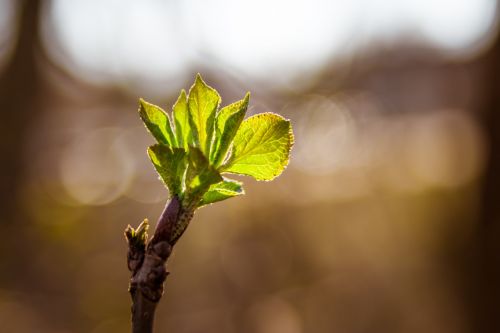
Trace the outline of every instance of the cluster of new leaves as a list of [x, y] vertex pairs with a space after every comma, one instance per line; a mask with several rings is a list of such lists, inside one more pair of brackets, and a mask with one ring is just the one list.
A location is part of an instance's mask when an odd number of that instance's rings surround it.
[[265, 113], [255, 115], [244, 120], [249, 102], [249, 94], [239, 101], [219, 109], [221, 99], [216, 90], [208, 86], [198, 73], [195, 82], [187, 94], [183, 89], [174, 105], [171, 117], [160, 108], [141, 99], [139, 111], [144, 124], [158, 143], [148, 148], [148, 154], [156, 170], [169, 190], [171, 196], [177, 196], [185, 206], [195, 208], [245, 193], [241, 183], [221, 176], [226, 173], [241, 174], [251, 176], [257, 180], [270, 180], [278, 176], [284, 169], [288, 163], [290, 151], [293, 144], [293, 135], [290, 122], [277, 114]]

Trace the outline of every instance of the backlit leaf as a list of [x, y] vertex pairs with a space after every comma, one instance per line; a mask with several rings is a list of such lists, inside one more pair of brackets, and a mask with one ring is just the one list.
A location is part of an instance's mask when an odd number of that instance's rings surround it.
[[[270, 180], [280, 175], [287, 165], [294, 139], [290, 121], [274, 113], [263, 113], [244, 119], [249, 103], [249, 92], [243, 99], [219, 109], [221, 99], [217, 91], [206, 84], [198, 73], [188, 95], [183, 89], [172, 109], [171, 118], [159, 107], [141, 99], [139, 112], [144, 124], [159, 143], [148, 148], [148, 154], [156, 170], [172, 195], [178, 198], [186, 212], [193, 212], [196, 208], [243, 194], [242, 184], [237, 181], [223, 178], [220, 173], [228, 173], [248, 175], [258, 180]], [[177, 237], [179, 237], [187, 225], [179, 225]]]
[[165, 145], [159, 144], [148, 147], [148, 154], [156, 170], [172, 195], [180, 196], [183, 190], [182, 182], [184, 173], [186, 168], [186, 153], [184, 149], [180, 148], [171, 148]]
[[213, 184], [221, 182], [223, 179], [218, 171], [211, 165], [209, 163], [207, 159], [200, 149], [195, 147], [189, 147], [188, 158], [189, 161], [186, 176], [186, 184], [185, 205], [196, 205], [204, 194], [209, 188]]
[[211, 143], [213, 138], [215, 114], [220, 102], [220, 97], [216, 90], [210, 87], [204, 82], [198, 73], [194, 84], [189, 91], [188, 102], [189, 118], [195, 146], [199, 148], [207, 156], [209, 156]]
[[176, 140], [174, 135], [170, 124], [170, 120], [168, 116], [161, 108], [157, 106], [140, 99], [140, 106], [139, 111], [141, 118], [149, 131], [157, 141], [159, 143], [172, 147], [176, 147]]
[[177, 142], [179, 147], [183, 147], [187, 151], [189, 145], [192, 144], [191, 131], [189, 122], [189, 118], [187, 102], [187, 98], [185, 90], [182, 90], [176, 102], [173, 107], [173, 117], [175, 125], [175, 131]]
[[214, 143], [212, 147], [212, 157], [211, 161], [217, 168], [223, 161], [240, 125], [244, 118], [249, 102], [249, 93], [247, 93], [244, 99], [229, 105], [223, 108], [217, 113], [215, 123], [215, 136]]
[[201, 201], [199, 205], [200, 207], [206, 205], [227, 199], [236, 196], [244, 194], [244, 191], [242, 187], [242, 183], [237, 181], [228, 179], [224, 179], [222, 182], [211, 185], [207, 192], [203, 196]]
[[253, 116], [243, 121], [234, 139], [231, 155], [227, 162], [219, 169], [224, 172], [248, 175], [258, 180], [270, 180], [278, 176], [288, 164], [290, 151], [293, 144], [293, 135], [290, 122], [279, 115], [272, 113], [261, 113]]

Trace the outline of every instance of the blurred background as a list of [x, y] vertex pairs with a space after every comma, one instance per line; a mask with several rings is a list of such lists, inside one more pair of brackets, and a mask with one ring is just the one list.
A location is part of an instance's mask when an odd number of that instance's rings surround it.
[[11, 333], [128, 332], [130, 315], [124, 231], [127, 224], [137, 225], [144, 217], [156, 222], [168, 196], [144, 152], [152, 141], [136, 113], [139, 96], [169, 110], [181, 88], [189, 88], [197, 71], [221, 93], [224, 106], [252, 91], [250, 114], [273, 111], [292, 119], [296, 140], [290, 165], [282, 176], [269, 184], [243, 178], [247, 195], [200, 209], [170, 258], [166, 292], [157, 312], [156, 331], [183, 333], [212, 332], [285, 333], [500, 332], [500, 40], [498, 36], [498, 5], [496, 0], [300, 0], [296, 1], [108, 0], [0, 0], [0, 331]]

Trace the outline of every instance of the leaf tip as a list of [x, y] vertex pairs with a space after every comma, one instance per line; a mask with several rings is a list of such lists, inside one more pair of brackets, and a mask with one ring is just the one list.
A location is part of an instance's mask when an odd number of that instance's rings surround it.
[[204, 84], [206, 85], [200, 73], [197, 73], [195, 79], [195, 83], [199, 83]]
[[144, 106], [144, 105], [146, 102], [143, 98], [139, 98], [139, 107], [138, 112], [141, 113], [143, 112]]

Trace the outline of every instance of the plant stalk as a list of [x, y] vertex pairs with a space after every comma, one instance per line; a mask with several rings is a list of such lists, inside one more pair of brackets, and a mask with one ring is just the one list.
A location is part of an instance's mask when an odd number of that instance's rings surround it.
[[125, 232], [129, 247], [127, 258], [128, 265], [131, 275], [129, 290], [132, 300], [132, 333], [153, 333], [155, 309], [163, 294], [163, 286], [168, 273], [166, 269], [166, 263], [178, 238], [179, 231], [178, 226], [180, 221], [187, 226], [185, 222], [191, 220], [193, 214], [191, 210], [183, 209], [179, 198], [174, 196], [168, 202], [158, 221], [153, 237], [147, 242], [148, 223], [146, 219], [136, 230], [128, 226]]

